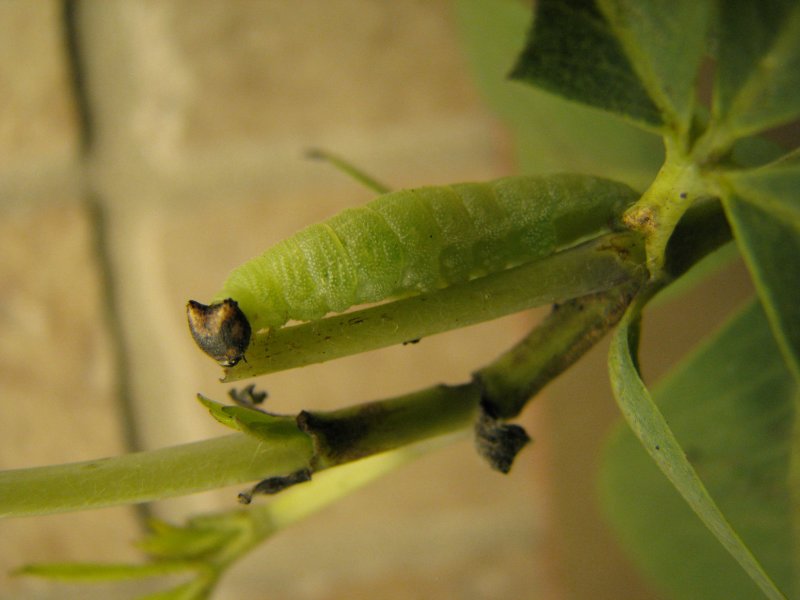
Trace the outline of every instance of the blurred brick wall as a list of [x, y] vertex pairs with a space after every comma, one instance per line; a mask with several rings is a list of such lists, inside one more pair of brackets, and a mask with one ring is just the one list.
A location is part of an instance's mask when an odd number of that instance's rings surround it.
[[[508, 171], [498, 130], [471, 86], [457, 43], [449, 2], [382, 2], [339, 0], [333, 2], [91, 1], [74, 4], [71, 46], [61, 2], [12, 0], [0, 4], [0, 140], [1, 348], [2, 468], [15, 468], [115, 455], [133, 447], [154, 448], [226, 433], [193, 399], [198, 390], [224, 400], [226, 389], [218, 383], [219, 370], [192, 345], [182, 310], [188, 297], [209, 298], [230, 268], [303, 225], [373, 196], [329, 166], [304, 160], [302, 151], [313, 145], [337, 151], [394, 186], [490, 178]], [[521, 465], [519, 478], [501, 478], [484, 467], [465, 440], [283, 534], [242, 564], [225, 582], [218, 598], [260, 597], [253, 590], [268, 589], [279, 598], [511, 597], [541, 589], [534, 477]], [[341, 406], [409, 390], [438, 381], [459, 381], [516, 337], [530, 316], [410, 346], [265, 379], [275, 411]], [[128, 597], [133, 587], [83, 588], [5, 577], [8, 570], [25, 562], [56, 560], [125, 560], [137, 557], [129, 545], [139, 534], [135, 510], [121, 508], [0, 523], [0, 598]], [[233, 506], [236, 489], [159, 503], [157, 514], [178, 520], [193, 512]]]

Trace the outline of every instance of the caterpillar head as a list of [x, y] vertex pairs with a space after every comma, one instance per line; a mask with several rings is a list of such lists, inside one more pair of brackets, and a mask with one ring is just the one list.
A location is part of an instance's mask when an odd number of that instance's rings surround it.
[[190, 330], [195, 341], [202, 350], [217, 361], [223, 367], [233, 367], [243, 358], [249, 344], [251, 335], [251, 327], [247, 318], [234, 300], [229, 298], [220, 302], [207, 305], [191, 300], [187, 303], [187, 315]]

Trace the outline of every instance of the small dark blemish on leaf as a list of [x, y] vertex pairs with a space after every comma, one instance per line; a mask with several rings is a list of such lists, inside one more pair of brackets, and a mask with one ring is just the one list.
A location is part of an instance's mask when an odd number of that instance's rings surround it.
[[679, 196], [681, 199], [685, 199], [688, 197], [688, 193], [686, 192], [681, 192], [679, 195]]
[[420, 342], [422, 338], [414, 338], [416, 339], [409, 340], [402, 342], [402, 345], [411, 345], [416, 344]]
[[245, 315], [238, 306], [237, 302], [231, 299], [227, 299], [207, 306], [191, 299], [187, 305], [187, 316], [190, 329], [194, 340], [201, 349], [224, 367], [232, 367], [242, 360], [249, 344], [251, 335], [251, 327]]

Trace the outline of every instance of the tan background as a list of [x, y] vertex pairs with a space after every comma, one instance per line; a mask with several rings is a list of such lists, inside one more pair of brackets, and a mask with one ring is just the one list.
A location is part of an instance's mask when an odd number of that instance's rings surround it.
[[[480, 102], [459, 49], [452, 6], [447, 2], [343, 0], [323, 2], [87, 1], [68, 19], [57, 1], [4, 0], [0, 10], [0, 468], [14, 468], [95, 458], [138, 448], [157, 448], [225, 433], [192, 398], [198, 390], [224, 400], [218, 369], [193, 346], [185, 327], [183, 308], [186, 298], [208, 299], [230, 268], [303, 225], [370, 198], [371, 194], [329, 167], [302, 159], [304, 148], [317, 146], [337, 151], [395, 187], [496, 177], [514, 170], [502, 129]], [[650, 598], [600, 520], [593, 496], [598, 447], [616, 411], [608, 391], [602, 347], [546, 391], [521, 419], [538, 442], [524, 451], [509, 478], [488, 471], [465, 440], [375, 484], [278, 536], [234, 569], [215, 597], [321, 600], [344, 598]], [[519, 337], [542, 311], [392, 349], [260, 379], [277, 411], [334, 407], [386, 396], [441, 381], [457, 382]], [[133, 560], [140, 524], [134, 508], [120, 508], [0, 523], [0, 598], [129, 598], [137, 587], [80, 588], [4, 576], [11, 569], [36, 560]], [[747, 294], [741, 269], [732, 269], [681, 301], [675, 312], [658, 311], [645, 332], [646, 370], [654, 376]], [[235, 489], [159, 503], [155, 513], [177, 521], [194, 512], [234, 506]]]

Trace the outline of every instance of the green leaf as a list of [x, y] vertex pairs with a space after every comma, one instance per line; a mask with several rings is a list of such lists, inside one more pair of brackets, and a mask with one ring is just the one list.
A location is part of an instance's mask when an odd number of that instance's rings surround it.
[[731, 163], [739, 168], [755, 168], [779, 159], [785, 155], [785, 148], [770, 140], [762, 136], [751, 136], [736, 140], [731, 150]]
[[511, 74], [512, 78], [527, 82], [564, 97], [615, 113], [649, 129], [659, 129], [663, 122], [662, 114], [647, 92], [606, 19], [591, 0], [542, 0], [537, 2], [534, 23], [526, 45]]
[[137, 598], [139, 600], [204, 600], [208, 598], [211, 590], [212, 583], [201, 578], [193, 580], [179, 586]]
[[734, 193], [724, 199], [724, 204], [740, 249], [744, 257], [786, 363], [800, 382], [800, 157], [796, 154], [758, 169], [730, 173], [724, 177]]
[[147, 578], [195, 571], [197, 567], [196, 563], [171, 562], [156, 562], [144, 564], [62, 563], [39, 564], [26, 566], [18, 570], [15, 574], [72, 582], [89, 582], [114, 581]]
[[791, 222], [797, 222], [800, 217], [800, 189], [797, 184], [800, 180], [800, 148], [766, 165], [751, 169], [725, 172], [722, 177], [739, 195], [747, 197], [749, 202], [759, 204], [766, 210]]
[[695, 82], [698, 70], [706, 49], [706, 37], [712, 5], [711, 1], [697, 0], [651, 0], [644, 2], [637, 0], [599, 0], [599, 5], [649, 96], [661, 110], [663, 116], [685, 137], [688, 133], [691, 120], [694, 112]]
[[507, 80], [507, 74], [524, 44], [531, 10], [516, 0], [457, 0], [456, 5], [460, 35], [478, 85], [493, 110], [508, 124], [514, 137], [518, 167], [522, 173], [537, 174], [571, 171], [593, 174], [623, 181], [638, 189], [644, 189], [653, 179], [663, 161], [663, 146], [659, 137], [632, 125], [611, 114], [573, 102], [531, 86]]
[[177, 526], [158, 520], [153, 520], [149, 523], [150, 533], [136, 545], [148, 554], [159, 559], [199, 559], [212, 556], [237, 536], [243, 528], [241, 511], [233, 511], [219, 515], [214, 515], [214, 519], [204, 516], [191, 518], [185, 526]]
[[[759, 303], [752, 303], [694, 352], [659, 385], [653, 395], [694, 466], [728, 518], [783, 589], [793, 591], [794, 550], [792, 536], [791, 496], [788, 482], [796, 388], [782, 362]], [[757, 588], [698, 519], [645, 452], [628, 427], [619, 427], [609, 440], [603, 463], [601, 487], [605, 510], [631, 554], [672, 599], [745, 600], [759, 597]]]
[[301, 434], [297, 426], [295, 417], [291, 416], [268, 413], [257, 409], [234, 405], [224, 405], [199, 394], [197, 398], [209, 411], [214, 418], [222, 424], [242, 432], [273, 443], [278, 443], [282, 437], [288, 440], [295, 439]]
[[[610, 374], [613, 391], [622, 412], [629, 425], [652, 459], [675, 487], [687, 503], [722, 545], [769, 598], [784, 598], [748, 548], [733, 529], [713, 500], [695, 470], [687, 459], [685, 451], [681, 446], [638, 375], [631, 349], [631, 341], [638, 339], [638, 329], [633, 311], [628, 311], [612, 340], [609, 359]], [[691, 548], [684, 548], [684, 554], [673, 554], [672, 559], [683, 563]], [[703, 419], [702, 424], [709, 428], [709, 420]], [[659, 519], [658, 513], [653, 513], [651, 519]], [[711, 378], [705, 373], [706, 382]], [[706, 435], [712, 435], [712, 431], [707, 431]]]
[[208, 409], [212, 417], [222, 424], [235, 430], [239, 431], [241, 430], [234, 416], [227, 410], [229, 406], [215, 401], [201, 394], [197, 394], [197, 398], [200, 403]]
[[742, 137], [791, 120], [800, 115], [800, 6], [795, 0], [728, 1], [719, 2], [719, 42], [713, 113], [729, 132], [728, 137]]
[[297, 437], [299, 431], [295, 416], [275, 415], [239, 406], [231, 406], [227, 409], [233, 414], [240, 428], [243, 432], [272, 443], [280, 443], [281, 438], [289, 441]]

